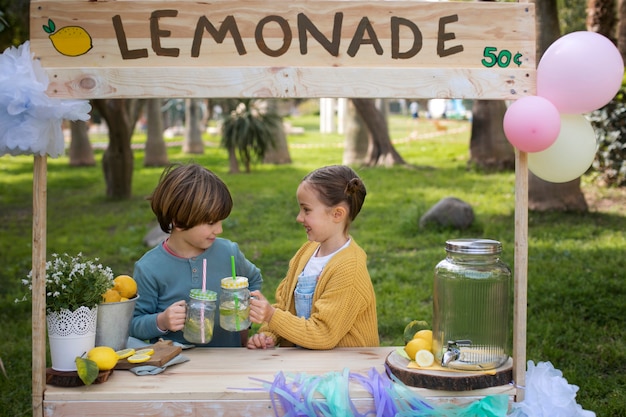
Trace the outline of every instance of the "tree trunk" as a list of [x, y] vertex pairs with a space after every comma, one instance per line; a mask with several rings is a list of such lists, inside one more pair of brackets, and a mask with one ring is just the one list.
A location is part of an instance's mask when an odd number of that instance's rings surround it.
[[620, 52], [624, 61], [626, 62], [626, 0], [620, 0], [618, 4], [619, 5], [618, 12], [618, 18], [617, 41], [617, 45]]
[[614, 43], [616, 43], [615, 32], [617, 21], [616, 9], [617, 10], [616, 0], [588, 0], [587, 6], [587, 15], [586, 24], [587, 30], [601, 34], [608, 38]]
[[234, 174], [236, 174], [240, 172], [239, 166], [237, 158], [235, 149], [231, 148], [229, 150], [228, 148], [229, 164], [229, 173]]
[[514, 150], [506, 138], [503, 127], [503, 120], [506, 110], [506, 106], [504, 102], [499, 100], [475, 100], [473, 104], [472, 115], [472, 127], [470, 141], [470, 158], [469, 163], [477, 166], [484, 170], [491, 171], [497, 171], [514, 169], [515, 163], [515, 157]]
[[[292, 162], [289, 151], [286, 134], [282, 123], [280, 123], [275, 130], [274, 135], [275, 144], [268, 149], [264, 156], [263, 163], [279, 164], [289, 164]], [[278, 102], [275, 98], [266, 100], [268, 112], [279, 114]], [[282, 114], [281, 119], [282, 121]]]
[[345, 138], [344, 145], [343, 164], [350, 165], [365, 165], [367, 156], [369, 144], [369, 133], [362, 118], [360, 116], [351, 100], [348, 103], [346, 117]]
[[156, 98], [146, 100], [147, 135], [144, 159], [144, 166], [148, 167], [161, 166], [166, 166], [169, 162], [167, 152], [167, 147], [163, 135], [163, 117], [161, 109], [163, 100]]
[[109, 144], [103, 155], [103, 169], [106, 186], [106, 196], [112, 199], [129, 199], [132, 194], [132, 177], [134, 161], [131, 146], [131, 140], [135, 124], [138, 118], [141, 101], [136, 99], [99, 99], [92, 102], [108, 125], [109, 131]]
[[[537, 211], [573, 211], [584, 212], [588, 210], [587, 204], [580, 188], [580, 178], [566, 183], [553, 183], [542, 180], [529, 172], [529, 209]], [[560, 34], [556, 0], [535, 0], [537, 25], [537, 62], [550, 45], [559, 38]]]
[[384, 166], [388, 167], [397, 164], [405, 164], [404, 160], [396, 151], [391, 142], [388, 130], [387, 122], [383, 115], [377, 108], [373, 99], [361, 99], [353, 98], [352, 101], [357, 111], [369, 130], [371, 142], [370, 141], [369, 153], [365, 165], [370, 166]]
[[202, 131], [203, 133], [202, 122], [203, 118], [202, 103], [200, 99], [185, 99], [185, 138], [182, 151], [186, 153], [197, 154], [204, 154], [204, 144], [202, 138]]
[[561, 33], [559, 25], [557, 4], [556, 0], [534, 0], [536, 11], [535, 9], [536, 30], [537, 28], [536, 62], [539, 63], [541, 57], [545, 51], [555, 40], [559, 38]]
[[90, 142], [88, 134], [88, 124], [84, 121], [78, 120], [70, 122], [71, 138], [69, 150], [69, 162], [70, 166], [95, 166], [96, 162], [95, 161], [93, 149]]
[[529, 198], [529, 209], [536, 211], [555, 211], [584, 212], [588, 212], [588, 206], [584, 196], [580, 189], [580, 178], [564, 183], [558, 183], [558, 184], [546, 182], [537, 177], [530, 172], [529, 175], [529, 192], [532, 198]]

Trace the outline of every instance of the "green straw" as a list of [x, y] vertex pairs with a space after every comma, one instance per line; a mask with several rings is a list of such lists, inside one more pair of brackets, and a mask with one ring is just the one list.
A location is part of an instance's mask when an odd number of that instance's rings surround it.
[[[238, 301], [239, 301], [237, 296], [235, 293], [234, 300], [235, 326], [236, 330], [240, 330], [239, 317], [238, 313], [239, 305]], [[231, 264], [232, 274], [233, 280], [236, 280], [235, 258], [236, 257], [232, 256], [231, 255]]]

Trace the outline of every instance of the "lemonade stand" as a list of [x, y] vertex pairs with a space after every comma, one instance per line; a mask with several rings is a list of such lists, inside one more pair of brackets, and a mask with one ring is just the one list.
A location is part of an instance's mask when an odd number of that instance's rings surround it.
[[[534, 4], [528, 3], [492, 3], [342, 0], [281, 2], [215, 0], [211, 2], [142, 0], [95, 1], [81, 0], [31, 0], [31, 49], [49, 77], [48, 96], [65, 100], [171, 97], [360, 98], [465, 98], [515, 101], [536, 93], [535, 30]], [[45, 302], [43, 282], [33, 285], [33, 407], [35, 416], [82, 416], [95, 409], [107, 409], [108, 414], [172, 414], [273, 415], [278, 405], [260, 387], [281, 372], [310, 372], [318, 375], [347, 368], [362, 375], [374, 369], [383, 374], [385, 361], [394, 347], [342, 349], [315, 352], [288, 348], [261, 352], [252, 364], [245, 349], [233, 351], [189, 352], [190, 361], [164, 373], [140, 380], [129, 372], [117, 372], [108, 382], [88, 387], [60, 388], [45, 385]], [[527, 152], [516, 150], [514, 299], [512, 376], [514, 383], [465, 393], [419, 390], [421, 395], [436, 402], [467, 403], [492, 394], [504, 394], [511, 401], [523, 401], [526, 360], [527, 214]], [[45, 194], [46, 156], [35, 156], [33, 271], [40, 277], [45, 261]], [[364, 382], [341, 391], [359, 404], [377, 403], [361, 377], [344, 373], [336, 377]]]

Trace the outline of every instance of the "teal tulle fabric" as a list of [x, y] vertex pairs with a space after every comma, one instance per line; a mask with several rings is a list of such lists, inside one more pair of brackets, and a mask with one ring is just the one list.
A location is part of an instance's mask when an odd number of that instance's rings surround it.
[[[389, 417], [393, 416], [404, 417], [503, 417], [507, 415], [509, 398], [505, 395], [488, 396], [467, 406], [443, 405], [433, 405], [394, 377], [371, 368], [366, 375], [353, 373], [346, 369], [341, 372], [334, 372], [319, 376], [313, 376], [302, 373], [296, 374], [287, 374], [280, 372], [276, 375], [274, 381], [262, 381], [264, 390], [268, 391], [277, 417]], [[364, 409], [363, 403], [356, 405], [350, 395], [351, 384], [358, 384], [371, 394], [374, 404], [368, 409]]]

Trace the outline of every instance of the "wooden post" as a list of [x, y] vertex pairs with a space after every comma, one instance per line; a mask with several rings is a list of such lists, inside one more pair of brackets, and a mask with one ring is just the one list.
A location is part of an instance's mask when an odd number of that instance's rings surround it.
[[513, 378], [517, 389], [516, 402], [520, 402], [524, 399], [526, 363], [527, 303], [527, 277], [528, 255], [528, 174], [527, 153], [516, 150], [515, 207], [515, 218], [514, 281], [514, 306], [513, 329]]
[[45, 385], [46, 359], [46, 317], [45, 313], [46, 307], [45, 285], [46, 277], [46, 234], [47, 220], [46, 215], [47, 193], [47, 156], [41, 156], [35, 155], [33, 173], [33, 210], [32, 245], [32, 268], [33, 272], [32, 279], [32, 398], [33, 416], [43, 416], [43, 396]]

